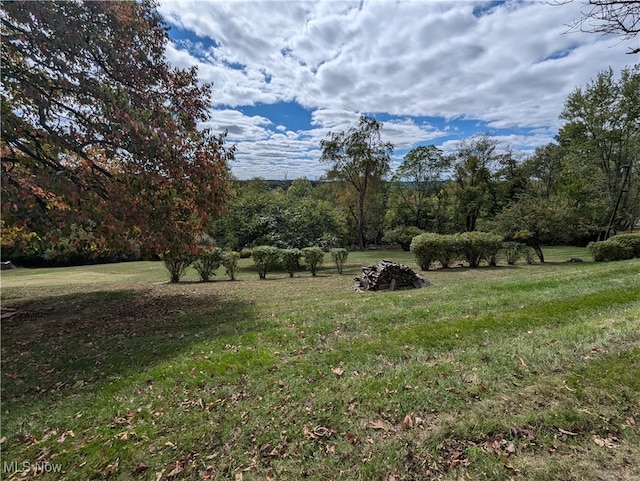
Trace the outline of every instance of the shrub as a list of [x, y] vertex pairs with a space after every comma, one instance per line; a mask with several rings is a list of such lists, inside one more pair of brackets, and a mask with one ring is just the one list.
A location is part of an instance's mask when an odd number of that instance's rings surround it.
[[386, 231], [382, 239], [385, 242], [391, 244], [399, 244], [404, 251], [409, 251], [411, 243], [413, 238], [423, 233], [422, 230], [414, 226], [401, 226], [392, 230]]
[[523, 253], [525, 260], [528, 265], [532, 265], [536, 264], [536, 258], [537, 256], [534, 249], [530, 246], [526, 246], [523, 251]]
[[490, 262], [496, 257], [502, 246], [503, 238], [499, 235], [477, 231], [475, 232], [466, 232], [458, 235], [458, 240], [460, 243], [460, 251], [463, 258], [468, 262], [470, 267], [478, 267], [483, 260]]
[[290, 277], [294, 277], [294, 273], [300, 269], [300, 265], [299, 260], [302, 254], [302, 251], [298, 249], [282, 249], [280, 252], [280, 258], [282, 266], [289, 274]]
[[271, 246], [258, 246], [252, 249], [251, 254], [260, 279], [265, 279], [267, 272], [273, 270], [278, 264], [280, 250], [278, 248]]
[[458, 237], [454, 235], [440, 235], [440, 246], [437, 252], [437, 260], [441, 263], [443, 268], [448, 268], [455, 260], [459, 259], [461, 254], [460, 249], [460, 243]]
[[237, 272], [238, 266], [238, 261], [240, 258], [240, 253], [235, 251], [227, 251], [222, 254], [221, 262], [225, 269], [226, 275], [228, 275], [232, 281], [235, 280]]
[[428, 270], [431, 264], [442, 257], [441, 252], [443, 244], [443, 236], [435, 233], [423, 233], [413, 238], [410, 245], [410, 250], [414, 255], [416, 259], [416, 262], [422, 270]]
[[621, 244], [631, 249], [633, 257], [640, 257], [640, 233], [631, 233], [627, 234], [620, 234], [610, 238], [617, 241]]
[[185, 273], [187, 268], [192, 264], [193, 260], [192, 256], [189, 255], [182, 252], [177, 252], [167, 251], [160, 256], [170, 274], [170, 283], [178, 283]]
[[594, 260], [598, 262], [605, 261], [615, 261], [633, 258], [633, 249], [622, 243], [614, 237], [607, 240], [599, 242], [590, 242], [587, 247]]
[[250, 258], [251, 256], [251, 250], [252, 249], [244, 247], [246, 248], [242, 248], [240, 252], [239, 251], [239, 256], [241, 259]]
[[518, 242], [511, 241], [509, 242], [503, 242], [501, 251], [505, 256], [506, 260], [509, 265], [515, 265], [519, 259], [523, 257], [527, 248], [525, 244]]
[[320, 247], [314, 246], [316, 247], [307, 247], [302, 250], [302, 254], [305, 260], [306, 265], [308, 270], [311, 272], [312, 276], [316, 276], [317, 271], [320, 265], [322, 265], [324, 258], [324, 251]]
[[202, 282], [210, 281], [211, 277], [215, 275], [215, 271], [220, 267], [222, 256], [222, 250], [217, 247], [205, 247], [194, 257], [193, 266], [200, 276]]
[[330, 252], [332, 259], [335, 264], [339, 274], [342, 274], [344, 265], [348, 257], [349, 251], [345, 248], [333, 248]]

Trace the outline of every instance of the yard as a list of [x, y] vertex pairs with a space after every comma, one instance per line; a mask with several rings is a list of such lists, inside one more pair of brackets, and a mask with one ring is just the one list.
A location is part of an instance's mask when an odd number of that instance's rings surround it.
[[[386, 258], [417, 268], [410, 253], [395, 251], [352, 252], [341, 276], [327, 258], [317, 276], [276, 272], [259, 281], [250, 259], [242, 259], [238, 281], [228, 281], [221, 268], [213, 283], [199, 283], [193, 271], [180, 284], [169, 284], [163, 263], [141, 262], [39, 270], [21, 269], [2, 272], [2, 478], [150, 480], [213, 479], [244, 480], [508, 480], [640, 480], [640, 259], [606, 263], [592, 263], [583, 248], [546, 248], [547, 264], [443, 269], [419, 273], [433, 284], [423, 289], [388, 292], [355, 292], [351, 288], [362, 267]], [[570, 257], [583, 257], [584, 263], [565, 263]]]

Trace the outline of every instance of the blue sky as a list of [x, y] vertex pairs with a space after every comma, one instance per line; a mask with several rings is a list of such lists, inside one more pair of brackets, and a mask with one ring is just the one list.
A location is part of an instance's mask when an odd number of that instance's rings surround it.
[[580, 17], [580, 0], [555, 6], [545, 2], [484, 2], [433, 0], [308, 1], [194, 0], [161, 0], [159, 10], [171, 28], [167, 57], [172, 64], [183, 68], [198, 65], [200, 80], [214, 84], [209, 127], [216, 131], [229, 130], [228, 140], [237, 146], [236, 160], [230, 165], [237, 179], [260, 177], [269, 179], [320, 178], [326, 170], [319, 162], [321, 141], [329, 131], [345, 130], [363, 114], [373, 116], [383, 123], [383, 137], [396, 145], [392, 164], [397, 167], [408, 150], [419, 145], [433, 144], [448, 152], [456, 149], [456, 143], [477, 133], [492, 133], [506, 147], [526, 153], [552, 141], [562, 123], [558, 118], [568, 94], [610, 67], [617, 73], [638, 59], [627, 54], [628, 47], [638, 45], [638, 39], [628, 41], [571, 31], [568, 26]]

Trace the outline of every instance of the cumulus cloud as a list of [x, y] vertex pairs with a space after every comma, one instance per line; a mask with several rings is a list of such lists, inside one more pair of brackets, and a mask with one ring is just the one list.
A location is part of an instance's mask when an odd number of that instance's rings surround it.
[[[617, 72], [634, 61], [626, 53], [631, 42], [577, 32], [567, 33], [569, 25], [580, 16], [580, 1], [555, 6], [535, 1], [479, 2], [466, 1], [392, 2], [388, 0], [364, 1], [245, 1], [161, 0], [159, 11], [170, 24], [185, 34], [175, 37], [166, 50], [169, 61], [180, 68], [197, 64], [202, 81], [214, 83], [212, 127], [227, 129], [238, 146], [238, 175], [250, 178], [249, 172], [264, 172], [263, 176], [284, 175], [277, 163], [285, 165], [291, 179], [293, 171], [322, 173], [317, 163], [319, 140], [331, 129], [347, 128], [363, 113], [391, 115], [393, 119], [385, 122], [384, 135], [401, 150], [416, 144], [451, 142], [452, 131], [416, 119], [439, 118], [453, 125], [458, 118], [477, 121], [484, 130], [521, 129], [510, 137], [515, 146], [526, 151], [550, 141], [561, 124], [558, 118], [567, 95], [610, 66]], [[311, 112], [311, 125], [290, 134], [291, 125], [271, 125], [269, 119], [246, 116], [240, 111], [243, 106], [296, 102]]]

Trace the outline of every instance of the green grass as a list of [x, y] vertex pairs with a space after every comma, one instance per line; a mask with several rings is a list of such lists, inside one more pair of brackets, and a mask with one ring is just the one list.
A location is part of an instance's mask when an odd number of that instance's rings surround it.
[[[238, 281], [226, 281], [221, 270], [214, 282], [200, 284], [192, 270], [181, 284], [169, 284], [162, 264], [149, 262], [2, 272], [2, 306], [18, 312], [2, 321], [2, 479], [21, 479], [25, 467], [63, 470], [43, 473], [37, 479], [161, 479], [326, 480], [525, 479], [529, 480], [640, 479], [640, 260], [592, 263], [583, 248], [546, 248], [547, 264], [434, 270], [420, 273], [433, 284], [425, 289], [388, 292], [355, 292], [351, 288], [362, 266], [387, 258], [417, 268], [409, 252], [371, 251], [350, 254], [342, 276], [327, 262], [315, 277], [301, 271], [291, 280], [285, 272], [270, 273], [260, 281], [249, 259], [242, 260]], [[582, 257], [586, 263], [565, 263], [570, 257]]]

